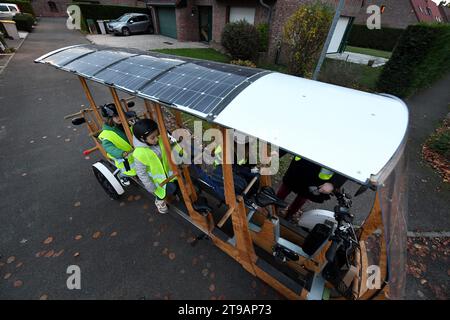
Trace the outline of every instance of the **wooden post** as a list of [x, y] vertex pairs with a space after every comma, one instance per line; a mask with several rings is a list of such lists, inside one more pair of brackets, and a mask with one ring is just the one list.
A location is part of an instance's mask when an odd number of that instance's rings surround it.
[[179, 111], [175, 111], [175, 117], [176, 123], [178, 127], [178, 128], [182, 128], [183, 127], [183, 123], [181, 115]]
[[174, 162], [172, 158], [172, 154], [170, 144], [167, 136], [167, 132], [162, 112], [160, 105], [155, 103], [155, 109], [157, 118], [157, 122], [161, 137], [165, 148], [168, 155], [169, 164], [172, 170], [174, 175], [178, 177], [178, 182], [186, 207], [191, 218], [195, 222], [204, 229], [204, 232], [209, 232], [210, 228], [208, 224], [207, 219], [194, 210], [192, 205], [192, 201], [189, 195], [185, 184], [177, 166]]
[[152, 102], [148, 101], [149, 100], [144, 99], [144, 103], [145, 103], [146, 110], [150, 119], [155, 120], [154, 115], [153, 113], [154, 109], [152, 105]]
[[114, 88], [110, 87], [110, 90], [114, 100], [119, 117], [122, 123], [122, 126], [128, 139], [129, 143], [133, 146], [133, 136], [132, 134], [125, 115], [120, 101], [116, 91]]
[[103, 120], [100, 114], [97, 109], [97, 107], [90, 91], [85, 79], [83, 77], [79, 76], [79, 79], [81, 83], [86, 96], [90, 104], [90, 106], [92, 110], [94, 113], [95, 117], [98, 122], [98, 125], [101, 127], [103, 123]]
[[231, 213], [234, 234], [236, 241], [236, 247], [239, 253], [239, 258], [238, 260], [246, 270], [255, 275], [254, 265], [257, 259], [254, 249], [252, 240], [248, 225], [246, 214], [246, 210], [243, 199], [240, 195], [238, 203], [236, 198], [234, 184], [231, 161], [232, 157], [230, 150], [230, 139], [225, 128], [222, 128], [223, 142], [223, 161], [222, 168], [224, 180], [225, 199]]

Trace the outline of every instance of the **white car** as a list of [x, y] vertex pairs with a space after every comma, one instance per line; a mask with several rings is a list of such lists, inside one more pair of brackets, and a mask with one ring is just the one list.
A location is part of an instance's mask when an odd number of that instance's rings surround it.
[[18, 13], [20, 13], [20, 10], [16, 4], [6, 3], [0, 3], [0, 19], [11, 19]]

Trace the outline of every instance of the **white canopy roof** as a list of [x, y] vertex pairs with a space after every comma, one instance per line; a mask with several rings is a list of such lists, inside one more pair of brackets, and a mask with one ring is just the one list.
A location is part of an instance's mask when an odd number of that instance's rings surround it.
[[272, 73], [262, 77], [251, 84], [235, 97], [219, 115], [215, 118], [214, 122], [243, 132], [261, 139], [320, 164], [357, 181], [364, 183], [383, 168], [393, 156], [401, 144], [406, 134], [408, 122], [408, 109], [400, 99], [389, 96], [373, 94], [278, 73]]

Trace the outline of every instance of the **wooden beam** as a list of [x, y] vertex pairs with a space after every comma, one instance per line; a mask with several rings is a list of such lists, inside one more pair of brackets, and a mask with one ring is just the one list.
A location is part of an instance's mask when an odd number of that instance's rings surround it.
[[359, 238], [360, 241], [365, 241], [371, 235], [372, 235], [375, 230], [380, 229], [382, 232], [383, 230], [382, 213], [380, 205], [380, 200], [378, 191], [377, 191], [373, 206], [368, 216], [363, 223], [358, 231], [360, 235]]
[[178, 127], [178, 128], [182, 128], [184, 126], [181, 115], [180, 111], [177, 110], [173, 113], [175, 113], [175, 117], [176, 123]]
[[98, 110], [89, 88], [86, 81], [83, 77], [79, 76], [79, 79], [81, 83], [86, 96], [90, 104], [90, 106], [94, 114], [99, 126], [101, 127], [103, 123], [103, 120]]
[[185, 203], [187, 209], [190, 216], [194, 222], [207, 232], [212, 228], [208, 223], [208, 220], [193, 209], [192, 200], [190, 197], [184, 181], [182, 176], [179, 174], [179, 170], [172, 157], [172, 150], [168, 139], [166, 126], [165, 125], [161, 107], [160, 105], [155, 103], [154, 108], [156, 112], [157, 122], [160, 133], [160, 135], [164, 145], [164, 147], [168, 153], [168, 158], [169, 164], [172, 170], [174, 175], [178, 176], [178, 184]]
[[154, 109], [152, 104], [153, 103], [148, 100], [144, 99], [144, 102], [147, 113], [150, 119], [155, 120], [154, 113]]
[[130, 129], [129, 125], [123, 110], [122, 105], [120, 101], [116, 91], [115, 88], [110, 87], [110, 90], [113, 97], [116, 108], [124, 130], [129, 142], [129, 144], [133, 146], [133, 136]]

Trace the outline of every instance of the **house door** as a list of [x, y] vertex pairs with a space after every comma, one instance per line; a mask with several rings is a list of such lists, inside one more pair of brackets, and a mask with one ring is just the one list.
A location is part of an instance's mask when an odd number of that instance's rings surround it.
[[157, 9], [158, 17], [159, 22], [160, 34], [166, 36], [177, 39], [176, 20], [175, 8], [158, 7]]
[[210, 6], [200, 6], [198, 7], [199, 13], [199, 23], [200, 37], [200, 41], [209, 42], [211, 41], [212, 37], [212, 7]]

